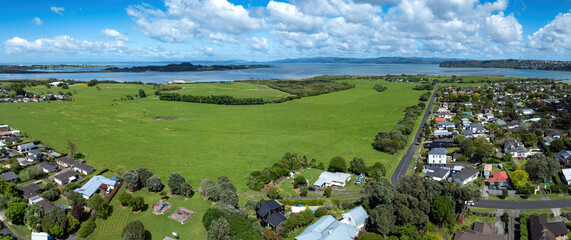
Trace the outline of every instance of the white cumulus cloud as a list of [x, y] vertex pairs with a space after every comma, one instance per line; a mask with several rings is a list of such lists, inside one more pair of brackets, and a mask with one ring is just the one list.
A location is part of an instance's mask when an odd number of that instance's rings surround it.
[[106, 36], [114, 39], [120, 41], [124, 41], [128, 42], [130, 39], [126, 36], [122, 34], [114, 29], [110, 29], [106, 28], [102, 30], [102, 33]]
[[528, 46], [531, 50], [535, 50], [545, 52], [553, 52], [557, 54], [567, 54], [571, 53], [571, 12], [569, 12], [564, 14], [562, 13], [556, 16], [554, 20], [536, 32], [532, 35], [527, 37], [528, 39]]
[[51, 11], [63, 16], [63, 12], [65, 11], [64, 7], [58, 7], [52, 6], [50, 9]]

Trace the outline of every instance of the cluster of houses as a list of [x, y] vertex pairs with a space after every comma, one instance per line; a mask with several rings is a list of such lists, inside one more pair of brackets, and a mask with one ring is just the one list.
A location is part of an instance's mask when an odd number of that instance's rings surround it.
[[[364, 208], [360, 206], [358, 206], [345, 213], [344, 212], [339, 220], [330, 215], [326, 215], [322, 217], [314, 223], [307, 227], [302, 233], [295, 237], [296, 240], [317, 240], [328, 239], [351, 240], [356, 239], [359, 233], [365, 226], [368, 216]], [[275, 231], [282, 224], [287, 220], [286, 215], [295, 214], [307, 209], [307, 207], [294, 206], [291, 213], [285, 213], [285, 206], [273, 199], [271, 200], [261, 200], [256, 207], [256, 215], [262, 226], [267, 227]]]
[[58, 101], [67, 101], [71, 99], [69, 94], [65, 94], [61, 92], [57, 93], [49, 93], [40, 95], [32, 93], [27, 93], [24, 95], [18, 95], [14, 96], [8, 93], [7, 91], [0, 89], [0, 102], [11, 103], [20, 103], [35, 102]]
[[[529, 239], [534, 240], [547, 240], [545, 239], [561, 240], [568, 239], [568, 230], [565, 223], [561, 221], [555, 221], [549, 222], [545, 215], [533, 215], [529, 217], [529, 225], [528, 229], [529, 233]], [[473, 229], [465, 231], [458, 231], [455, 233], [454, 240], [507, 240], [508, 236], [503, 234], [499, 234], [493, 223], [474, 222]], [[528, 223], [520, 223], [524, 225]]]
[[[69, 183], [79, 180], [84, 176], [94, 172], [94, 167], [81, 162], [68, 156], [62, 157], [60, 154], [41, 145], [37, 145], [33, 142], [21, 143], [21, 138], [13, 134], [9, 135], [3, 135], [0, 140], [3, 144], [2, 147], [7, 153], [5, 157], [0, 156], [0, 160], [5, 161], [9, 158], [15, 157], [18, 164], [24, 167], [37, 166], [49, 176], [45, 179], [41, 180], [43, 182], [52, 181], [59, 185], [64, 186]], [[98, 192], [102, 192], [104, 196], [117, 186], [120, 180], [117, 176], [110, 179], [100, 175], [96, 175], [91, 178], [79, 188], [73, 191], [80, 193], [86, 200]], [[29, 204], [36, 204], [42, 207], [46, 213], [57, 207], [66, 210], [70, 208], [62, 204], [56, 204], [40, 196], [41, 187], [34, 182], [28, 184], [22, 185], [18, 188], [23, 197], [27, 199]], [[0, 174], [0, 177], [9, 182], [18, 183], [19, 181], [18, 175], [12, 171], [8, 171]], [[4, 124], [0, 130], [5, 130]], [[11, 167], [8, 164], [4, 167]]]

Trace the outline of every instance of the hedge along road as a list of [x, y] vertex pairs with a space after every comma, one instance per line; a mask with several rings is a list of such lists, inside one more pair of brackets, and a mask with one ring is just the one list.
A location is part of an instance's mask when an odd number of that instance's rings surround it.
[[396, 186], [401, 176], [405, 175], [414, 155], [414, 153], [418, 146], [418, 139], [430, 114], [435, 97], [435, 94], [439, 87], [438, 83], [435, 88], [420, 125], [411, 144], [397, 166], [391, 177], [391, 183]]
[[558, 199], [556, 200], [546, 200], [524, 201], [502, 200], [481, 200], [474, 203], [474, 207], [486, 208], [505, 209], [543, 209], [558, 208], [571, 207], [571, 199]]

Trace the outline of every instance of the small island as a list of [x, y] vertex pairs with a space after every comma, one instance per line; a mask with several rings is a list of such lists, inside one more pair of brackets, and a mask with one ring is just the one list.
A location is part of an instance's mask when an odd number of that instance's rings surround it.
[[[179, 72], [202, 71], [213, 71], [236, 70], [243, 69], [266, 68], [270, 68], [270, 65], [209, 65], [211, 66], [203, 65], [195, 65], [189, 62], [183, 62], [179, 64], [170, 64], [161, 66], [159, 65], [137, 66], [121, 68], [115, 67], [109, 67], [99, 70], [91, 70], [85, 71], [85, 68], [94, 68], [102, 66], [80, 65], [0, 65], [0, 73], [18, 74], [33, 73], [57, 73], [62, 71], [54, 71], [52, 70], [66, 69], [65, 73], [92, 73], [115, 72]], [[73, 69], [77, 69], [77, 71], [73, 71]]]
[[526, 60], [508, 59], [503, 60], [490, 60], [482, 61], [476, 60], [454, 61], [444, 61], [440, 63], [439, 67], [454, 68], [502, 68], [525, 69], [541, 70], [564, 71], [571, 71], [571, 61], [555, 61], [533, 60]]

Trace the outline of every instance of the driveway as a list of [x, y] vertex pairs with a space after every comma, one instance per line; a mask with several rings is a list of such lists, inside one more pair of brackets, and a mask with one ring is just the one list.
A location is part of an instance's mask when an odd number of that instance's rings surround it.
[[391, 182], [394, 186], [399, 182], [400, 176], [404, 176], [413, 158], [415, 151], [418, 146], [418, 139], [422, 130], [423, 132], [424, 125], [429, 117], [435, 97], [435, 94], [438, 89], [439, 84], [437, 84], [431, 98], [418, 130], [411, 144], [405, 153], [400, 161], [391, 177]]

